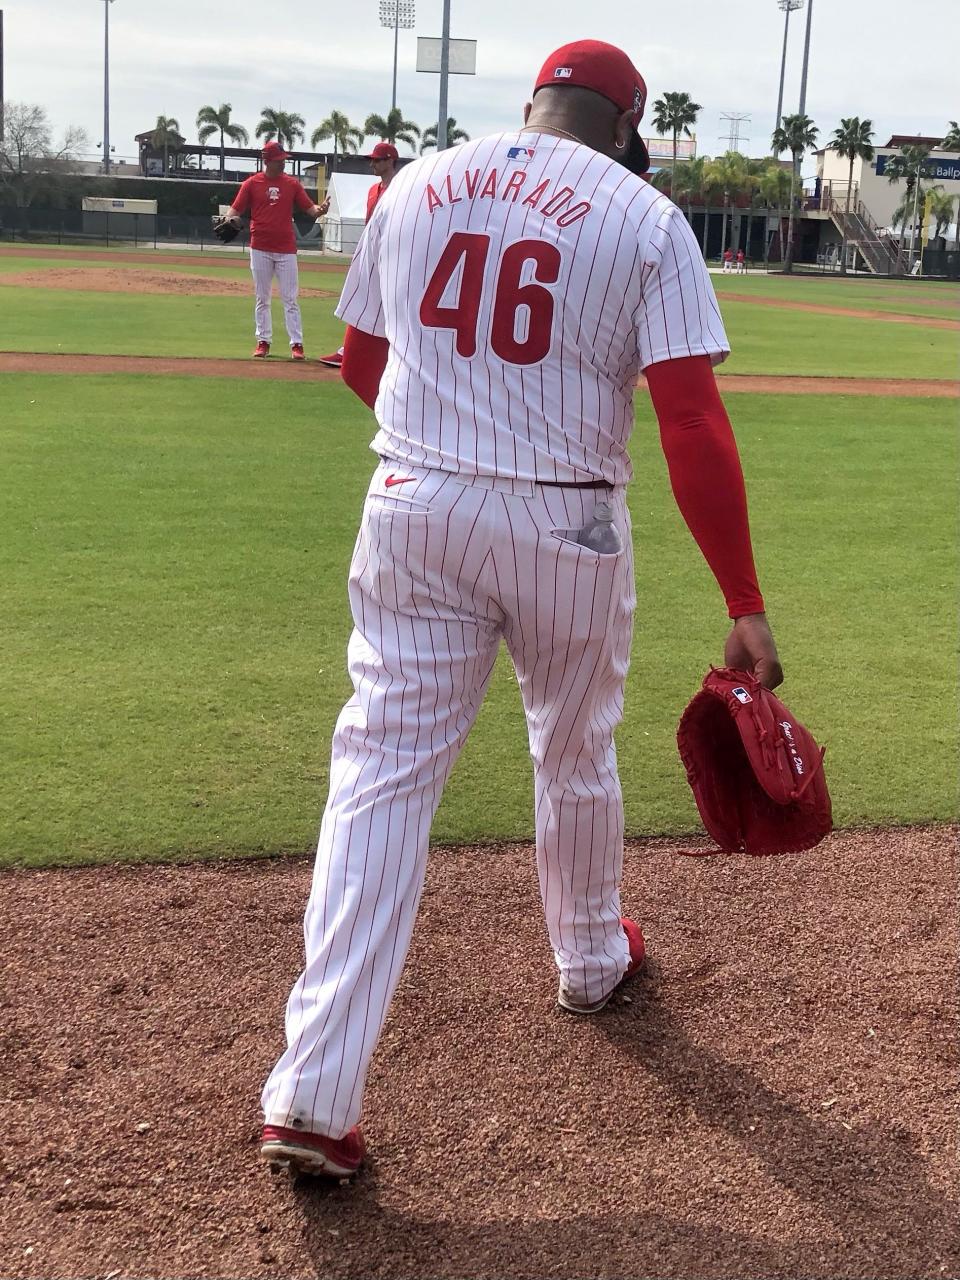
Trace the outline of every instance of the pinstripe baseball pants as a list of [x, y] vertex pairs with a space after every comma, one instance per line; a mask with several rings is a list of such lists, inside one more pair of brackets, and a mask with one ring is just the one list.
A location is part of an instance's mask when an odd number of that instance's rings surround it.
[[430, 827], [442, 789], [480, 707], [502, 639], [507, 646], [520, 683], [534, 768], [537, 860], [547, 931], [564, 984], [578, 998], [595, 1001], [616, 985], [628, 966], [628, 946], [619, 925], [624, 816], [612, 734], [622, 715], [635, 600], [630, 525], [623, 489], [611, 497], [624, 550], [600, 555], [563, 535], [590, 522], [598, 491], [501, 480], [460, 483], [451, 473], [385, 462], [376, 470], [367, 497], [348, 584], [355, 627], [347, 651], [354, 693], [340, 714], [334, 734], [329, 791], [304, 927], [307, 965], [291, 992], [286, 1011], [287, 1048], [265, 1084], [262, 1099], [266, 1122], [341, 1137], [359, 1118], [365, 1075], [407, 954], [424, 879]]
[[276, 275], [284, 311], [285, 325], [291, 345], [303, 343], [302, 317], [298, 301], [298, 267], [296, 253], [272, 253], [250, 248], [250, 262], [255, 288], [255, 327], [257, 340], [272, 342], [272, 316], [271, 299], [273, 279]]

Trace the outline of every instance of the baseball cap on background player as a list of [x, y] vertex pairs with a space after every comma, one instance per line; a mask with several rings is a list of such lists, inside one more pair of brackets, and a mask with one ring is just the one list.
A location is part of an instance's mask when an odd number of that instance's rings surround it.
[[370, 155], [370, 160], [398, 160], [399, 156], [397, 148], [393, 145], [387, 142], [381, 141], [375, 145]]
[[279, 143], [272, 141], [266, 144], [262, 150], [262, 157], [265, 162], [271, 162], [289, 159], [288, 155]]
[[633, 114], [631, 141], [624, 160], [625, 166], [638, 175], [648, 172], [650, 165], [648, 150], [637, 132], [646, 104], [647, 92], [645, 82], [626, 53], [616, 47], [600, 41], [584, 40], [562, 46], [547, 58], [537, 78], [533, 94], [547, 86], [574, 86], [589, 89], [604, 97], [622, 112], [630, 110]]

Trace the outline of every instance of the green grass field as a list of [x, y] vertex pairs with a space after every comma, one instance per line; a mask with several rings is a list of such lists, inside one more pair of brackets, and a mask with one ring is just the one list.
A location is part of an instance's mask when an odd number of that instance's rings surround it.
[[915, 280], [879, 280], [869, 277], [850, 277], [845, 280], [836, 276], [813, 277], [758, 274], [739, 276], [732, 274], [714, 274], [712, 278], [718, 295], [732, 294], [833, 307], [894, 312], [911, 315], [960, 319], [960, 286], [952, 282]]
[[[333, 718], [348, 690], [343, 656], [348, 633], [345, 577], [366, 482], [373, 467], [371, 417], [341, 385], [121, 376], [73, 377], [0, 374], [3, 642], [0, 861], [6, 865], [304, 850], [314, 839], [324, 795]], [[824, 740], [838, 823], [945, 820], [955, 815], [956, 735], [951, 707], [956, 673], [956, 415], [951, 401], [733, 395], [727, 398], [744, 455], [761, 576], [787, 672], [786, 699]], [[678, 715], [710, 661], [719, 661], [726, 626], [719, 595], [672, 502], [648, 404], [640, 401], [632, 491], [638, 570], [637, 636], [619, 749], [630, 832], [683, 832], [698, 825], [672, 739]], [[438, 841], [477, 841], [530, 834], [531, 782], [517, 690], [506, 662], [500, 665], [475, 732], [451, 781], [433, 835]], [[199, 301], [209, 334], [237, 321], [214, 300]], [[150, 334], [157, 314], [146, 305], [128, 320]], [[79, 341], [81, 322], [65, 313], [60, 337]]]
[[[909, 303], [909, 282], [850, 283], [846, 290], [856, 298], [838, 303], [843, 284], [807, 280], [787, 281], [782, 277], [714, 277], [733, 352], [723, 372], [878, 377], [951, 378], [957, 373], [957, 332], [929, 327], [806, 313], [725, 300], [725, 291], [783, 298], [795, 294], [798, 301], [820, 300], [826, 305], [854, 305], [878, 310], [917, 309]], [[55, 259], [5, 258], [0, 250], [0, 350], [162, 356], [191, 355], [247, 358], [252, 334], [252, 298], [168, 296], [51, 290], [3, 285], [3, 277], [17, 271], [40, 271], [65, 265]], [[302, 304], [308, 353], [320, 354], [340, 344], [342, 327], [332, 314], [336, 298], [304, 298]], [[206, 262], [171, 269], [180, 272], [230, 280], [249, 280], [247, 269], [233, 261], [226, 267]], [[302, 271], [302, 285], [337, 293], [343, 281], [342, 271]], [[884, 306], [860, 296], [860, 288], [892, 291]], [[278, 300], [274, 300], [275, 337], [279, 345], [284, 340]], [[960, 297], [960, 289], [944, 285], [944, 297]], [[934, 315], [949, 319], [949, 311], [934, 307]], [[144, 266], [159, 266], [145, 253]], [[110, 265], [109, 255], [103, 254], [103, 266]], [[98, 265], [70, 262], [73, 267]]]
[[[249, 383], [218, 379], [0, 374], [2, 633], [7, 661], [1, 670], [0, 865], [299, 851], [312, 844], [324, 795], [332, 721], [348, 689], [343, 657], [349, 628], [344, 578], [371, 467], [371, 417], [340, 384]], [[947, 819], [955, 815], [956, 732], [948, 716], [956, 661], [955, 409], [952, 401], [729, 395], [750, 486], [752, 520], [764, 587], [788, 674], [786, 698], [826, 741], [837, 821], [849, 824]], [[698, 821], [673, 745], [676, 719], [709, 661], [719, 659], [726, 626], [719, 595], [671, 500], [646, 397], [639, 402], [632, 503], [636, 530], [639, 608], [627, 717], [618, 739], [629, 827], [632, 833], [693, 831]], [[723, 300], [724, 292], [947, 316], [957, 287], [883, 281], [855, 282], [714, 276], [735, 351], [724, 371], [948, 378], [956, 374], [956, 333], [920, 326], [804, 313]], [[67, 292], [2, 285], [3, 275], [67, 265], [56, 258], [14, 258], [0, 254], [0, 350], [247, 357], [251, 299]], [[448, 788], [434, 831], [437, 841], [476, 841], [529, 835], [531, 785], [518, 693], [508, 665], [501, 661], [478, 725]], [[314, 355], [340, 342], [332, 298], [303, 300], [308, 349]], [[173, 271], [247, 280], [245, 261], [204, 258]], [[343, 273], [303, 271], [303, 284], [335, 291]], [[142, 266], [162, 265], [144, 251]]]

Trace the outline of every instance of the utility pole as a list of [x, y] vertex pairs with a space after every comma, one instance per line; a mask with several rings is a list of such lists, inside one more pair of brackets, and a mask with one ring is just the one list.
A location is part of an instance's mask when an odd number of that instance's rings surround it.
[[440, 86], [437, 145], [438, 152], [448, 148], [448, 93], [450, 50], [450, 0], [444, 0], [441, 45]]
[[807, 88], [812, 19], [813, 0], [808, 0], [807, 7], [807, 16], [804, 51], [801, 78], [801, 87], [799, 107], [799, 113], [802, 117], [805, 113]]
[[777, 111], [775, 122], [775, 128], [779, 128], [782, 120], [783, 103], [790, 13], [802, 8], [803, 0], [778, 0], [778, 6], [785, 14], [784, 34]]
[[103, 153], [104, 173], [109, 176], [110, 170], [110, 123], [109, 100], [109, 18], [110, 6], [115, 0], [104, 0], [104, 13], [105, 17], [104, 28], [104, 117], [103, 140]]
[[4, 143], [4, 44], [3, 21], [3, 10], [0, 8], [0, 149]]

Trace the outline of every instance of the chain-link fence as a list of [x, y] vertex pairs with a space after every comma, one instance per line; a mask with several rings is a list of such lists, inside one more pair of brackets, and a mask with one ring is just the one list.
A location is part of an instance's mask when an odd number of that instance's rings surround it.
[[[172, 215], [101, 211], [57, 210], [0, 206], [0, 241], [57, 244], [117, 244], [157, 248], [177, 246], [206, 247], [221, 247], [221, 243], [213, 234], [211, 217], [199, 215]], [[326, 226], [307, 220], [299, 220], [294, 222], [298, 249], [302, 251], [338, 251], [341, 239], [339, 225], [326, 220]], [[231, 245], [236, 248], [246, 248], [249, 234], [245, 229]]]

